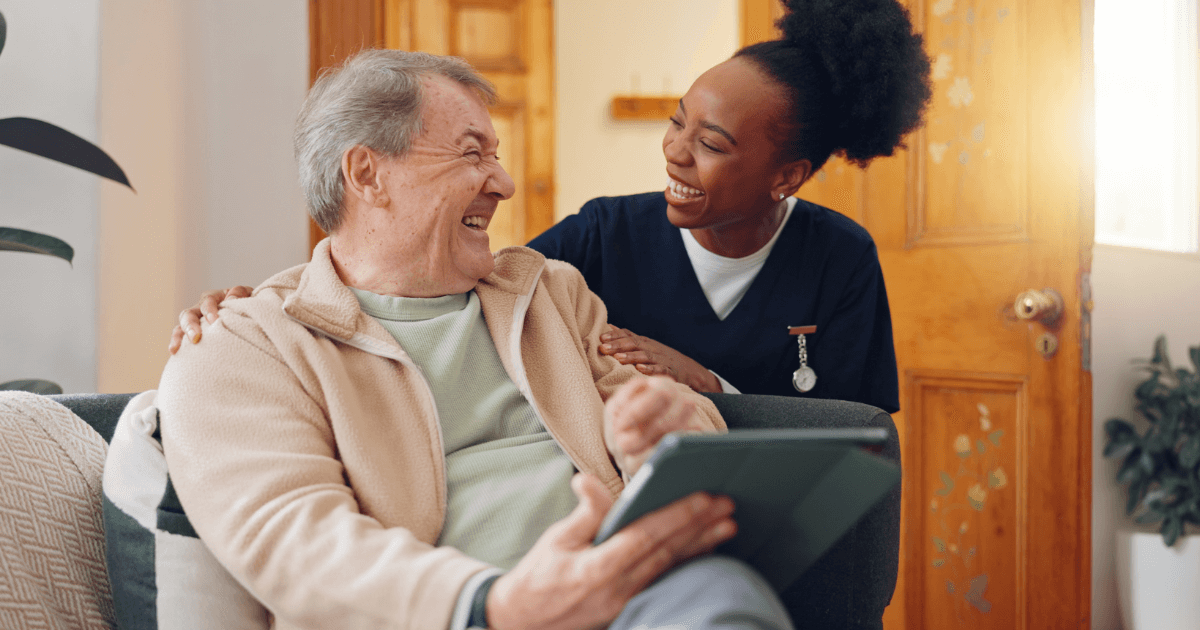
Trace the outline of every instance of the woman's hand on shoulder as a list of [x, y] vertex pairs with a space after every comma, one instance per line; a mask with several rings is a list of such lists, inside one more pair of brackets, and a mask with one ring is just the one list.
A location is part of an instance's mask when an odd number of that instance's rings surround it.
[[180, 348], [185, 337], [194, 344], [199, 342], [201, 338], [201, 320], [202, 316], [208, 323], [215, 322], [219, 316], [219, 307], [224, 300], [229, 299], [249, 297], [254, 289], [248, 286], [240, 285], [228, 289], [207, 291], [201, 295], [197, 305], [183, 311], [179, 314], [179, 322], [172, 332], [169, 348], [170, 354], [175, 354]]
[[601, 335], [600, 353], [614, 358], [623, 365], [632, 365], [642, 373], [651, 376], [659, 375], [671, 377], [698, 392], [718, 393], [722, 391], [721, 383], [714, 374], [693, 359], [655, 340], [635, 334], [628, 330], [609, 325], [610, 331]]

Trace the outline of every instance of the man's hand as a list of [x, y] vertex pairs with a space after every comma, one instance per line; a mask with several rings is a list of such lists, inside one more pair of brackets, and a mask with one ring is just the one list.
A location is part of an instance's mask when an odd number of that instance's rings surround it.
[[597, 547], [591, 544], [613, 501], [604, 486], [594, 477], [578, 473], [572, 480], [572, 488], [581, 502], [567, 517], [551, 526], [512, 570], [498, 579], [487, 596], [488, 627], [498, 630], [567, 630], [603, 628], [617, 617], [627, 602], [661, 574], [683, 561], [708, 552], [733, 536], [737, 528], [731, 517], [734, 505], [728, 498], [696, 493], [635, 521]]
[[599, 348], [600, 353], [615, 358], [623, 365], [632, 365], [642, 373], [651, 376], [657, 375], [668, 376], [698, 392], [720, 393], [722, 389], [720, 382], [714, 374], [696, 361], [672, 348], [650, 338], [634, 334], [631, 331], [610, 325], [610, 330], [600, 336], [602, 344]]
[[240, 285], [224, 290], [214, 290], [203, 293], [197, 305], [181, 312], [179, 316], [179, 324], [173, 329], [168, 351], [174, 355], [180, 348], [185, 337], [193, 343], [198, 343], [201, 338], [201, 316], [209, 323], [215, 322], [218, 317], [219, 306], [226, 299], [249, 297], [254, 289], [250, 287]]
[[604, 436], [609, 452], [626, 478], [631, 478], [649, 456], [660, 439], [668, 433], [676, 431], [697, 431], [703, 428], [696, 422], [694, 402], [688, 399], [676, 384], [666, 377], [636, 378], [623, 386], [606, 402], [604, 418]]

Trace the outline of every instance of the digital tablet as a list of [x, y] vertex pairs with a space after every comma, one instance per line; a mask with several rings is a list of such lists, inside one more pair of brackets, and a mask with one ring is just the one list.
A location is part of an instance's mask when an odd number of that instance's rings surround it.
[[697, 491], [728, 496], [734, 501], [738, 534], [716, 551], [744, 560], [756, 568], [779, 592], [785, 589], [828, 549], [901, 479], [898, 465], [875, 454], [889, 437], [884, 428], [848, 428], [844, 429], [760, 429], [736, 430], [723, 434], [678, 433], [664, 437], [615, 502], [602, 524], [593, 544], [599, 544], [636, 519]]

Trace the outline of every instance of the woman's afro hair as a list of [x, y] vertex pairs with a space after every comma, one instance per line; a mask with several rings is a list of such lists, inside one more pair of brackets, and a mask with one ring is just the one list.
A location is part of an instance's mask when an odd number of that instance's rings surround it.
[[782, 86], [793, 110], [789, 120], [780, 121], [785, 139], [781, 146], [787, 159], [809, 159], [815, 172], [834, 152], [863, 167], [874, 157], [891, 155], [905, 134], [919, 127], [931, 95], [929, 58], [923, 48], [922, 36], [915, 32], [906, 9], [895, 0], [784, 0], [788, 13], [777, 23], [783, 35], [782, 39], [746, 47], [734, 55], [748, 57]]

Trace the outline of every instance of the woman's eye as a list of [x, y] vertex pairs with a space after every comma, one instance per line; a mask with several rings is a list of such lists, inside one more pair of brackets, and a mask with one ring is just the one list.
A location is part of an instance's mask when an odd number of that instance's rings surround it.
[[720, 153], [724, 151], [704, 141], [701, 141], [700, 144], [710, 151], [716, 152]]

